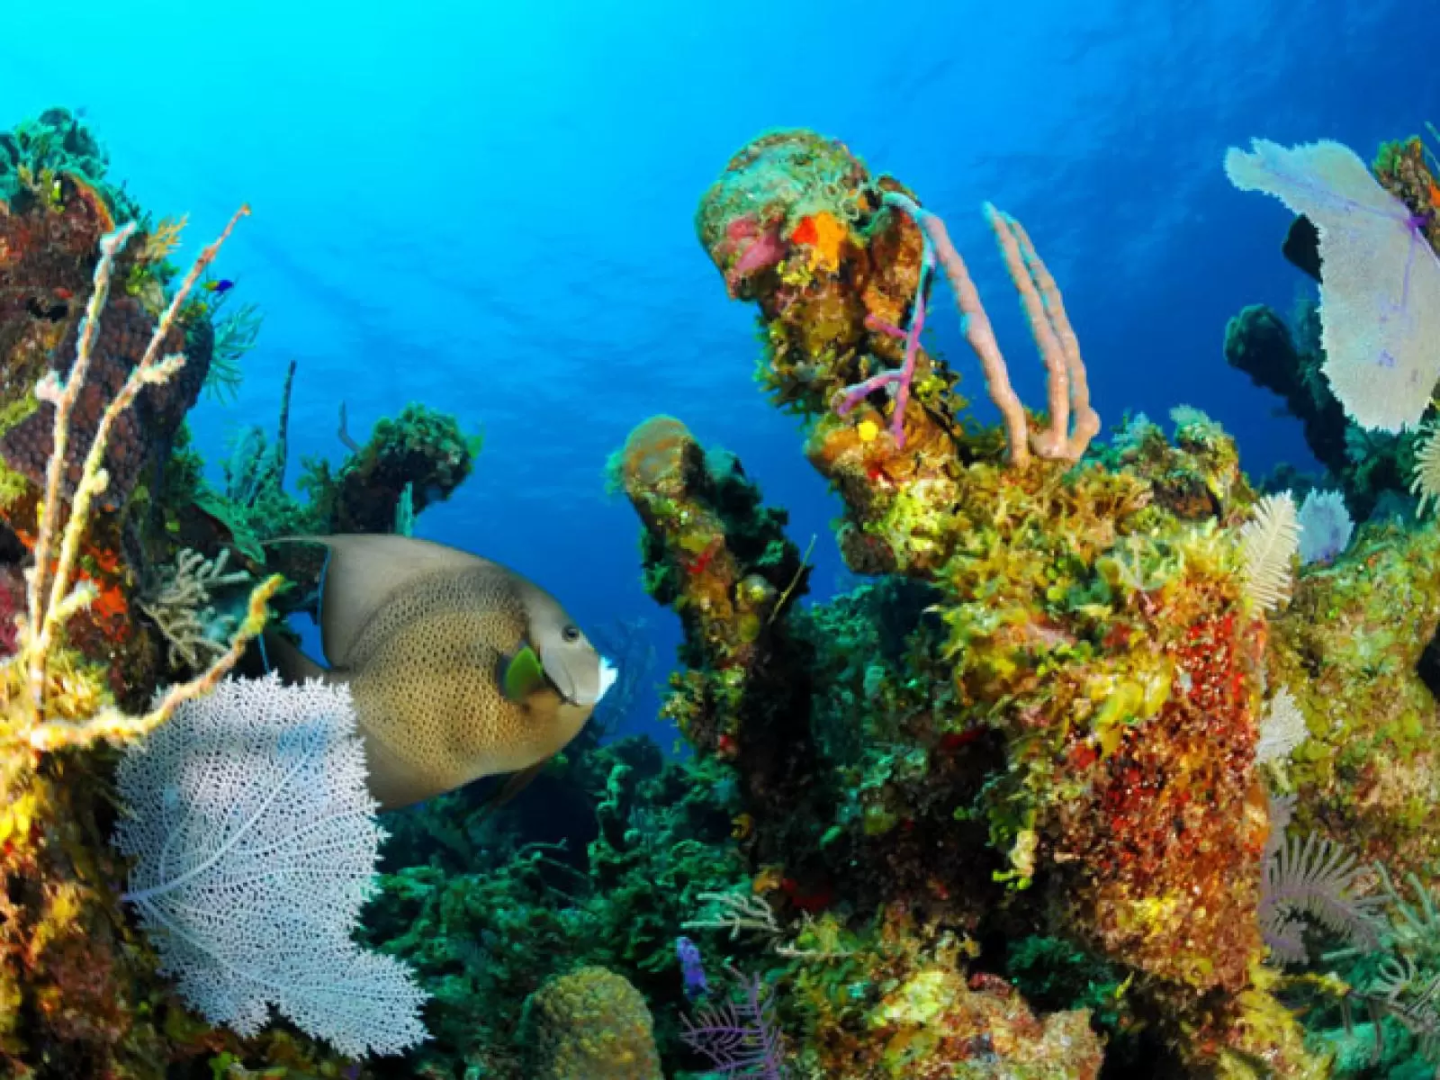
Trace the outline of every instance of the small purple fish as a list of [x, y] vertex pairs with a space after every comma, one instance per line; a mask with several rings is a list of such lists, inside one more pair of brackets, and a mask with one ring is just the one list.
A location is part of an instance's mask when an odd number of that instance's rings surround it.
[[693, 1001], [704, 997], [708, 994], [709, 988], [699, 948], [687, 937], [681, 936], [676, 939], [676, 950], [682, 973], [685, 993], [688, 1000]]

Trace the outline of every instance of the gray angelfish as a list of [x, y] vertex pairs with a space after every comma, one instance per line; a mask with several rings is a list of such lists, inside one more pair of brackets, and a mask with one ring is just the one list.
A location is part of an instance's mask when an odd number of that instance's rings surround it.
[[336, 535], [302, 539], [329, 548], [320, 597], [321, 637], [328, 671], [275, 634], [266, 635], [267, 654], [287, 678], [317, 677], [349, 684], [364, 741], [372, 794], [386, 810], [411, 804], [490, 775], [514, 772], [510, 794], [576, 736], [617, 674], [560, 604], [545, 590], [497, 563], [439, 544], [395, 535]]

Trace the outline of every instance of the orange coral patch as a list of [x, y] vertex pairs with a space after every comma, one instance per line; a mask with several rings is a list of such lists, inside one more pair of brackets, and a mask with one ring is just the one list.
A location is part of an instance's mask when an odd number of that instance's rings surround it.
[[840, 262], [840, 250], [848, 234], [845, 226], [826, 210], [803, 218], [791, 235], [792, 242], [811, 247], [810, 260], [811, 269], [838, 270]]

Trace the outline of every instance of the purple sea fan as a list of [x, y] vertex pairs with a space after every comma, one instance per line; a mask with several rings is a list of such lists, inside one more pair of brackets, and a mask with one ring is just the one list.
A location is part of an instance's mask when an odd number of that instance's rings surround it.
[[691, 1017], [683, 1017], [681, 1036], [690, 1047], [710, 1058], [712, 1070], [725, 1078], [753, 1078], [757, 1080], [785, 1080], [783, 1038], [773, 1016], [773, 1004], [760, 975], [747, 978], [731, 967], [730, 971], [735, 984], [730, 1001], [698, 1008]]

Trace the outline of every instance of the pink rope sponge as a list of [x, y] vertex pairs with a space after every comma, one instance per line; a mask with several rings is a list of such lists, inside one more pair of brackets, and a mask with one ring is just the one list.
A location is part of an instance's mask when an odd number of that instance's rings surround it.
[[836, 406], [838, 414], [846, 415], [873, 392], [894, 386], [894, 407], [889, 431], [902, 449], [905, 442], [903, 423], [927, 310], [925, 293], [936, 263], [944, 270], [960, 311], [965, 338], [981, 362], [989, 395], [1003, 417], [1011, 463], [1023, 467], [1032, 453], [1043, 459], [1074, 461], [1081, 457], [1100, 427], [1099, 415], [1090, 407], [1088, 386], [1077, 340], [1064, 309], [1059, 289], [1020, 223], [986, 202], [983, 212], [996, 235], [1008, 271], [1016, 287], [1048, 375], [1048, 426], [1030, 433], [1023, 406], [1010, 383], [1004, 359], [972, 279], [942, 220], [899, 192], [885, 192], [884, 204], [907, 213], [921, 229], [924, 245], [920, 271], [908, 326], [902, 328], [868, 317], [866, 325], [873, 330], [905, 339], [903, 364], [845, 388]]

